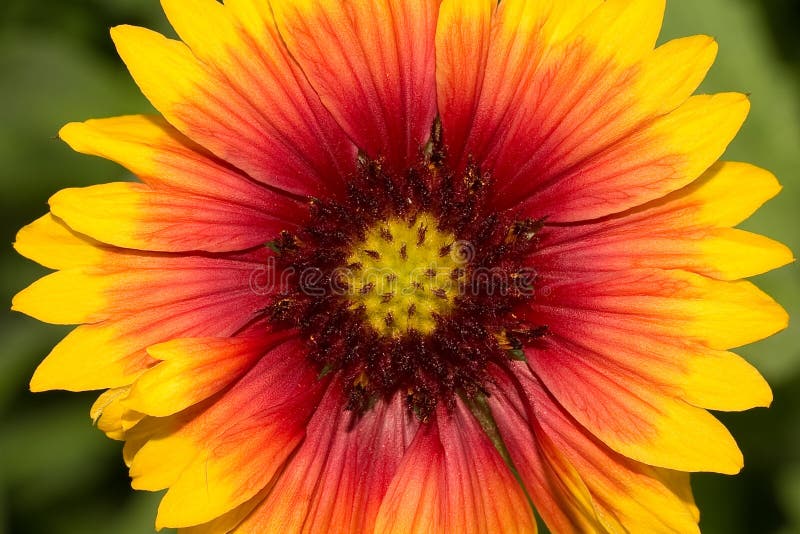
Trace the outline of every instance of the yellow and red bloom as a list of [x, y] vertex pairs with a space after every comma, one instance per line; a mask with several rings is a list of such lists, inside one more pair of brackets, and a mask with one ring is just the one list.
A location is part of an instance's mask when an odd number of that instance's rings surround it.
[[665, 0], [225, 0], [161, 0], [181, 42], [129, 25], [111, 30], [118, 50], [142, 91], [163, 116], [119, 117], [66, 125], [59, 134], [75, 150], [119, 162], [142, 180], [60, 191], [50, 199], [50, 213], [19, 231], [17, 251], [55, 271], [16, 296], [14, 308], [49, 323], [81, 325], [56, 346], [33, 375], [31, 389], [104, 390], [90, 413], [108, 436], [125, 441], [124, 455], [136, 489], [167, 490], [158, 512], [157, 527], [179, 527], [183, 532], [482, 533], [535, 532], [534, 508], [554, 532], [698, 532], [698, 512], [692, 498], [688, 472], [736, 473], [743, 463], [731, 434], [706, 410], [742, 410], [771, 403], [770, 388], [752, 366], [728, 350], [770, 335], [786, 326], [786, 313], [744, 278], [787, 264], [793, 256], [782, 244], [733, 228], [781, 189], [772, 174], [747, 164], [717, 161], [744, 121], [750, 104], [740, 93], [692, 96], [716, 56], [716, 43], [705, 35], [678, 39], [655, 48]]

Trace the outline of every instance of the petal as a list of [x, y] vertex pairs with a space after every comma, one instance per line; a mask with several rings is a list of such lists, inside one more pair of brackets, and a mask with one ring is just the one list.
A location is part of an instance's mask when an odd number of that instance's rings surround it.
[[[650, 532], [655, 533], [698, 532], [696, 511], [686, 479], [629, 459], [610, 450], [580, 426], [547, 392], [522, 364], [514, 364], [511, 372], [518, 378], [515, 385], [503, 372], [495, 372], [497, 383], [489, 400], [500, 431], [523, 480], [533, 493], [546, 503], [554, 500], [537, 486], [542, 482], [566, 489], [565, 499], [539, 508], [548, 524], [558, 532]], [[565, 525], [557, 520], [563, 514], [593, 517], [600, 523], [588, 527], [577, 522]], [[580, 483], [563, 479], [566, 465]], [[569, 502], [570, 494], [580, 507]], [[587, 494], [590, 502], [584, 502]]]
[[[560, 40], [601, 3], [600, 1], [568, 2], [503, 0], [492, 18], [491, 32], [487, 35], [484, 29], [487, 7], [473, 1], [461, 2], [466, 6], [455, 9], [456, 2], [444, 3], [438, 28], [437, 63], [446, 66], [437, 75], [438, 92], [445, 97], [458, 91], [458, 96], [453, 98], [454, 106], [440, 100], [445, 141], [455, 164], [463, 166], [471, 156], [489, 168], [488, 151], [500, 143], [501, 132], [510, 126], [512, 116], [526, 114], [522, 111], [530, 107], [529, 103], [523, 103], [521, 96], [534, 84], [536, 68], [555, 42]], [[485, 70], [476, 69], [485, 53], [487, 59]], [[471, 106], [476, 88], [480, 90], [477, 104]], [[466, 28], [464, 38], [460, 38], [462, 28]], [[459, 46], [462, 40], [470, 43]]]
[[287, 206], [296, 210], [302, 206], [289, 203], [277, 193], [263, 186], [227, 163], [223, 162], [179, 132], [159, 116], [132, 115], [68, 124], [61, 129], [58, 136], [75, 150], [82, 153], [101, 157], [120, 163], [154, 189], [175, 189], [194, 195], [232, 203], [253, 210], [260, 210], [279, 216], [287, 212]]
[[550, 317], [563, 317], [576, 322], [597, 323], [654, 336], [674, 336], [677, 331], [686, 339], [698, 341], [713, 349], [723, 350], [744, 345], [767, 337], [785, 328], [788, 321], [787, 313], [771, 298], [750, 282], [742, 281], [731, 282], [714, 280], [691, 273], [675, 270], [667, 271], [648, 269], [638, 269], [609, 273], [601, 272], [581, 275], [567, 271], [555, 273], [541, 273], [542, 285], [539, 291], [539, 304], [534, 308]]
[[[585, 325], [547, 315], [548, 329], [555, 334], [551, 350], [561, 354], [550, 361], [550, 354], [540, 355], [540, 359], [555, 365], [558, 359], [574, 352], [579, 354], [570, 365], [587, 366], [591, 371], [578, 371], [576, 375], [591, 381], [611, 381], [615, 387], [650, 390], [643, 395], [679, 399], [698, 407], [718, 410], [733, 411], [768, 405], [772, 402], [772, 394], [768, 385], [755, 368], [733, 353], [710, 349], [696, 340], [650, 332], [643, 328], [638, 331], [610, 324], [600, 325], [590, 320]], [[631, 396], [633, 405], [641, 401], [634, 392], [623, 393], [620, 397]], [[653, 407], [642, 406], [649, 412]], [[543, 376], [550, 376], [549, 372], [543, 371]], [[622, 403], [621, 397], [613, 403]]]
[[401, 466], [401, 470], [393, 481], [380, 509], [374, 534], [426, 534], [432, 532], [445, 532], [446, 518], [444, 514], [445, 503], [449, 496], [443, 482], [443, 472], [444, 454], [437, 426], [433, 424], [421, 426]]
[[270, 2], [280, 31], [289, 50], [305, 73], [325, 105], [359, 148], [373, 158], [384, 157], [391, 168], [401, 171], [417, 160], [422, 146], [426, 143], [436, 111], [434, 37], [439, 2], [434, 0], [307, 0], [288, 2], [280, 0]]
[[[472, 158], [493, 175], [499, 187], [498, 206], [509, 207], [522, 201], [532, 217], [545, 217], [556, 223], [601, 217], [652, 200], [685, 185], [707, 168], [720, 154], [740, 126], [747, 107], [746, 102], [728, 104], [724, 95], [707, 102], [696, 98], [674, 112], [669, 120], [664, 116], [683, 103], [697, 87], [713, 61], [717, 47], [711, 38], [699, 36], [673, 41], [653, 50], [664, 9], [664, 0], [589, 2], [527, 2], [511, 0], [502, 2], [493, 19], [491, 37], [477, 30], [470, 33], [471, 47], [442, 46], [438, 51], [440, 64], [461, 66], [439, 72], [439, 91], [445, 94], [450, 86], [462, 86], [461, 107], [441, 109], [445, 140], [459, 166]], [[474, 74], [469, 66], [473, 48], [481, 50], [489, 46], [485, 75]], [[451, 23], [447, 17], [440, 22], [440, 34], [459, 36], [461, 23], [470, 29], [472, 20], [463, 16]], [[475, 86], [481, 88], [478, 107], [472, 107]], [[706, 123], [701, 120], [705, 113], [712, 117]]]
[[286, 198], [277, 196], [273, 209], [264, 210], [240, 205], [226, 200], [209, 198], [171, 190], [157, 190], [143, 184], [131, 183], [110, 183], [83, 188], [63, 189], [49, 200], [52, 213], [62, 219], [72, 228], [102, 242], [121, 247], [152, 251], [179, 252], [195, 251], [220, 252], [242, 250], [264, 244], [282, 231], [293, 226], [291, 214], [298, 206]]
[[148, 415], [162, 417], [171, 415], [200, 402], [219, 392], [250, 370], [253, 364], [288, 334], [281, 333], [276, 335], [263, 335], [258, 337], [177, 339], [148, 347], [147, 353], [161, 362], [149, 369], [134, 382], [123, 402], [126, 407]]
[[444, 0], [441, 4], [437, 26], [436, 39], [436, 68], [438, 111], [445, 122], [446, 128], [444, 132], [449, 154], [458, 157], [463, 153], [482, 92], [483, 78], [488, 59], [492, 16], [498, 4], [495, 0]]
[[683, 398], [693, 406], [720, 411], [741, 411], [757, 407], [769, 407], [773, 399], [771, 388], [755, 367], [739, 356], [731, 352], [699, 350], [697, 354], [687, 359], [683, 390]]
[[270, 494], [250, 517], [235, 529], [236, 533], [291, 532], [314, 533], [318, 532], [347, 533], [373, 532], [379, 506], [414, 434], [417, 424], [398, 395], [390, 402], [379, 401], [376, 406], [359, 417], [344, 408], [346, 403], [340, 382], [334, 382], [308, 426], [306, 439], [291, 460]]
[[106, 261], [98, 265], [62, 270], [42, 278], [15, 296], [12, 308], [44, 321], [59, 324], [95, 323], [150, 312], [158, 313], [161, 307], [192, 300], [199, 308], [204, 303], [215, 299], [241, 297], [241, 304], [257, 301], [256, 306], [265, 306], [264, 287], [259, 286], [258, 293], [253, 290], [253, 278], [261, 274], [266, 267], [258, 262], [197, 256], [167, 257], [128, 255], [108, 252]]
[[536, 510], [552, 531], [560, 533], [606, 532], [598, 518], [590, 492], [576, 469], [556, 446], [534, 417], [528, 417], [525, 411], [529, 408], [523, 404], [521, 396], [515, 393], [515, 386], [504, 371], [491, 367], [490, 372], [497, 376], [495, 385], [488, 400], [489, 409], [509, 458], [532, 500]]
[[109, 277], [103, 278], [89, 274], [81, 269], [69, 269], [48, 275], [38, 280], [14, 296], [12, 303], [12, 310], [24, 313], [41, 321], [53, 324], [78, 324], [96, 322], [107, 316], [106, 311], [110, 305], [105, 295], [112, 292], [110, 287], [114, 282]]
[[[118, 51], [142, 91], [153, 104], [176, 128], [223, 160], [232, 164], [260, 182], [302, 195], [318, 195], [341, 188], [341, 175], [353, 167], [355, 160], [353, 148], [327, 114], [289, 58], [271, 21], [263, 26], [258, 40], [254, 40], [231, 15], [228, 10], [216, 2], [195, 0], [184, 2], [164, 2], [172, 21], [192, 48], [145, 29], [127, 26], [112, 28], [112, 35]], [[203, 28], [204, 23], [213, 24], [213, 28]], [[196, 37], [202, 31], [203, 41]]]
[[[76, 328], [59, 343], [38, 366], [30, 382], [30, 391], [37, 392], [55, 390], [82, 391], [120, 387], [128, 385], [148, 367], [154, 363], [144, 351], [144, 347], [152, 343], [142, 342], [139, 336], [141, 331], [156, 330], [153, 326], [145, 322], [131, 318], [110, 324], [84, 325]], [[169, 336], [159, 336], [163, 342]]]
[[640, 68], [640, 74], [635, 79], [635, 94], [640, 99], [637, 106], [655, 116], [671, 112], [683, 103], [700, 85], [716, 58], [718, 46], [714, 38], [703, 35], [696, 35], [668, 41], [643, 58]]
[[174, 432], [147, 442], [135, 455], [131, 463], [131, 474], [134, 488], [153, 490], [169, 487], [159, 507], [157, 527], [185, 527], [208, 522], [244, 503], [259, 493], [271, 480], [302, 438], [309, 418], [317, 406], [325, 385], [317, 380], [315, 370], [304, 363], [304, 349], [300, 342], [291, 339], [275, 348], [205, 411]]
[[630, 208], [661, 197], [690, 183], [708, 169], [723, 153], [740, 128], [749, 110], [749, 100], [743, 94], [723, 93], [724, 94], [694, 96], [670, 114], [659, 118], [582, 162], [545, 179], [513, 181], [503, 194], [525, 199], [521, 206], [531, 217], [546, 217], [551, 222], [567, 222], [598, 218]]
[[[729, 474], [737, 474], [742, 467], [742, 455], [726, 428], [706, 411], [695, 407], [654, 385], [637, 383], [635, 373], [614, 370], [613, 361], [605, 365], [597, 362], [601, 356], [575, 348], [564, 348], [554, 342], [547, 347], [547, 356], [537, 355], [538, 361], [532, 367], [559, 402], [583, 425], [609, 447], [623, 455], [647, 464], [685, 471], [710, 471]], [[616, 371], [610, 378], [599, 376], [604, 372]]]
[[104, 432], [110, 439], [123, 440], [127, 431], [141, 421], [146, 415], [127, 409], [121, 402], [130, 391], [130, 386], [110, 389], [100, 395], [90, 410], [90, 416], [100, 430]]
[[80, 267], [99, 263], [108, 257], [101, 244], [87, 237], [78, 234], [59, 219], [48, 213], [20, 230], [16, 237], [14, 248], [22, 255], [46, 267], [53, 269], [67, 269], [73, 267]]
[[[51, 319], [55, 319], [106, 318], [100, 322], [80, 326], [59, 343], [37, 369], [31, 382], [31, 390], [65, 389], [75, 391], [127, 386], [155, 362], [144, 350], [149, 346], [176, 338], [231, 336], [259, 317], [267, 301], [265, 294], [253, 290], [250, 277], [261, 268], [254, 263], [195, 257], [191, 258], [146, 258], [140, 261], [148, 267], [137, 269], [130, 267], [114, 273], [95, 276], [99, 284], [114, 288], [106, 297], [106, 306], [101, 309], [88, 309], [79, 302], [69, 303], [70, 307], [49, 309], [37, 303], [37, 298], [26, 298], [21, 302], [34, 307], [29, 310], [17, 302], [18, 307], [27, 313], [45, 309]], [[55, 297], [64, 299], [71, 294], [69, 287], [54, 286]], [[55, 274], [70, 277], [76, 273], [65, 271]], [[77, 317], [76, 312], [90, 315]]]
[[270, 494], [277, 480], [275, 478], [260, 492], [254, 497], [228, 512], [209, 522], [198, 525], [178, 529], [178, 534], [211, 534], [230, 533], [236, 531], [236, 529], [264, 500], [266, 496]]
[[[770, 402], [769, 389], [755, 370], [746, 366], [730, 367], [732, 375], [743, 378], [742, 384], [727, 384], [727, 389], [707, 373], [730, 358], [721, 349], [752, 341], [780, 329], [785, 323], [785, 311], [749, 283], [719, 282], [685, 272], [640, 270], [582, 276], [562, 272], [563, 280], [546, 282], [528, 318], [535, 324], [546, 324], [550, 333], [540, 348], [533, 348], [527, 353], [530, 366], [558, 401], [583, 425], [615, 451], [644, 463], [684, 471], [708, 470], [729, 473], [739, 471], [742, 457], [726, 429], [704, 410], [691, 405], [722, 405], [728, 410], [743, 405], [760, 405]], [[687, 394], [688, 388], [704, 383], [703, 389]]]
[[375, 534], [420, 534], [432, 532], [456, 532], [464, 534], [515, 533], [536, 533], [536, 528], [531, 509], [521, 487], [478, 423], [461, 401], [457, 401], [452, 414], [440, 406], [436, 413], [435, 420], [421, 426], [390, 487], [379, 512]]
[[746, 164], [734, 163], [721, 163], [712, 167], [700, 180], [666, 197], [612, 218], [575, 226], [550, 227], [542, 235], [542, 243], [536, 261], [548, 269], [577, 272], [590, 271], [613, 271], [640, 267], [688, 270], [716, 278], [731, 280], [758, 274], [786, 264], [794, 260], [791, 251], [783, 245], [762, 236], [729, 228], [745, 219], [762, 204], [778, 193], [780, 187], [774, 176], [768, 172]]

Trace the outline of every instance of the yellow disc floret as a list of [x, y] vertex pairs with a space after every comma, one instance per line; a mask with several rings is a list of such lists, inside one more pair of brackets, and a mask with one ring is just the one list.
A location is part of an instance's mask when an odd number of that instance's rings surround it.
[[438, 229], [436, 219], [429, 214], [421, 214], [409, 219], [393, 218], [379, 223], [368, 231], [364, 239], [354, 245], [349, 256], [345, 276], [348, 293], [353, 309], [363, 307], [368, 322], [381, 336], [396, 337], [415, 331], [423, 335], [432, 333], [436, 328], [436, 317], [446, 315], [452, 310], [464, 279], [469, 256], [463, 253], [453, 234]]

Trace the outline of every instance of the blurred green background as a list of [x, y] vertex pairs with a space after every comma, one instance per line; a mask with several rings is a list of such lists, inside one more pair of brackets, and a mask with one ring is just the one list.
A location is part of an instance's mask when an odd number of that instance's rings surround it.
[[[60, 188], [129, 178], [121, 168], [107, 162], [74, 154], [54, 137], [60, 126], [69, 121], [151, 110], [115, 55], [107, 30], [115, 24], [131, 23], [169, 32], [156, 0], [7, 0], [0, 5], [0, 224], [2, 293], [0, 302], [10, 303], [12, 295], [45, 272], [12, 252], [15, 230], [46, 212], [46, 199]], [[65, 333], [67, 329], [45, 325], [8, 311], [0, 319], [0, 533], [33, 534], [151, 533], [158, 496], [130, 490], [118, 443], [109, 440], [91, 426], [87, 413], [95, 395], [58, 393], [31, 395], [26, 386], [37, 363]], [[744, 226], [785, 242], [797, 253], [800, 249], [800, 0], [670, 0], [662, 40], [701, 32], [715, 36], [721, 44], [719, 58], [702, 90], [708, 92], [735, 90], [752, 94], [752, 114], [740, 135], [730, 148], [726, 158], [752, 162], [775, 172], [786, 188]], [[772, 409], [721, 415], [745, 451], [746, 467], [739, 477], [704, 475], [694, 476], [694, 485], [705, 534], [800, 533], [800, 321], [796, 320], [787, 331], [741, 351], [772, 383], [776, 397]], [[759, 277], [756, 283], [776, 297], [795, 318], [800, 317], [800, 270], [796, 265]]]

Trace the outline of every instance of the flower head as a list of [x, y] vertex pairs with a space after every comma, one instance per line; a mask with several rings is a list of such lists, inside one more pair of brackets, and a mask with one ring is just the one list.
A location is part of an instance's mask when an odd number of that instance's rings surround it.
[[749, 103], [743, 94], [692, 95], [713, 61], [717, 45], [702, 35], [655, 45], [664, 9], [663, 0], [225, 0], [161, 0], [180, 42], [137, 27], [115, 27], [111, 34], [134, 79], [162, 116], [130, 116], [68, 124], [59, 134], [73, 149], [122, 163], [142, 181], [63, 190], [50, 199], [51, 212], [20, 231], [15, 245], [22, 254], [56, 271], [18, 294], [13, 307], [46, 322], [80, 325], [52, 350], [33, 376], [31, 389], [103, 390], [91, 415], [109, 436], [123, 441], [135, 489], [166, 490], [156, 524], [196, 532], [466, 533], [535, 532], [534, 508], [554, 532], [697, 532], [698, 512], [692, 500], [688, 472], [736, 473], [742, 457], [729, 432], [706, 410], [742, 410], [771, 403], [771, 390], [755, 369], [728, 350], [770, 335], [786, 326], [786, 313], [771, 299], [743, 278], [789, 263], [793, 255], [780, 243], [734, 228], [780, 189], [772, 174], [747, 164], [717, 161], [745, 119]]

